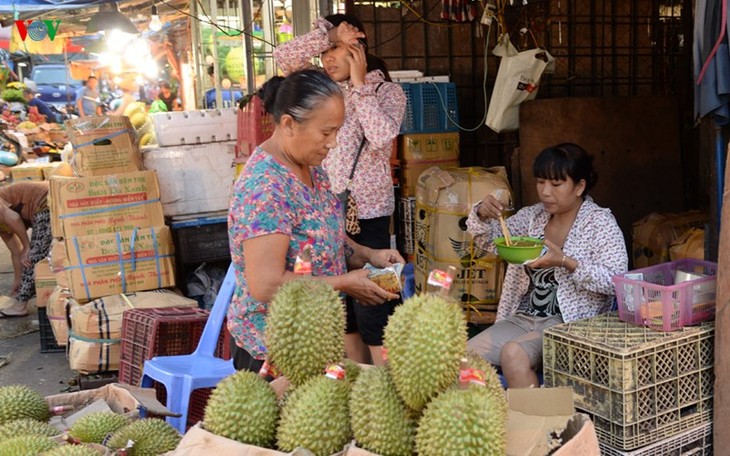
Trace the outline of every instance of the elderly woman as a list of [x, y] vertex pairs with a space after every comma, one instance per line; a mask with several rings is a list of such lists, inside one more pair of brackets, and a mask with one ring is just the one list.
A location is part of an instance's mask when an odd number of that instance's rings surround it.
[[[628, 258], [623, 235], [610, 210], [598, 206], [587, 193], [597, 181], [592, 166], [592, 158], [578, 145], [567, 143], [544, 149], [532, 165], [540, 203], [522, 209], [506, 221], [511, 235], [543, 238], [547, 249], [543, 255], [526, 265], [509, 264], [498, 308], [496, 323], [469, 341], [469, 347], [493, 364], [501, 367], [509, 387], [538, 386], [536, 371], [542, 363], [542, 334], [545, 329], [558, 324], [594, 316], [611, 309], [615, 293], [611, 277], [627, 270]], [[501, 235], [498, 219], [504, 207], [493, 195], [487, 195], [473, 209], [467, 221], [468, 230], [482, 247], [493, 248], [493, 238]]]
[[[359, 269], [367, 262], [381, 268], [403, 260], [395, 250], [375, 250], [356, 244], [345, 235], [341, 203], [331, 191], [326, 177], [320, 166], [330, 150], [336, 146], [336, 137], [345, 115], [343, 97], [339, 88], [326, 74], [312, 69], [290, 74], [287, 78], [275, 77], [262, 87], [265, 110], [272, 115], [275, 127], [272, 137], [260, 145], [249, 159], [235, 186], [229, 216], [229, 231], [232, 259], [237, 271], [236, 289], [228, 316], [228, 326], [234, 341], [232, 352], [236, 369], [259, 370], [266, 355], [263, 337], [269, 301], [281, 285], [296, 278], [293, 269], [297, 254], [308, 244], [312, 247], [312, 274], [315, 279], [328, 282], [337, 290], [355, 297], [361, 302], [373, 305], [397, 298], [370, 281], [366, 270]], [[349, 354], [353, 348], [346, 345]]]

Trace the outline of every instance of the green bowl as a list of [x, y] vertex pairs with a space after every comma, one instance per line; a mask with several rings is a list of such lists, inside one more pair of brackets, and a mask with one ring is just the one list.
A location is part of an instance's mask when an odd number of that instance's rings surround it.
[[[507, 262], [514, 264], [521, 264], [528, 260], [532, 260], [538, 257], [542, 251], [544, 242], [540, 239], [530, 237], [516, 236], [511, 236], [512, 246], [506, 246], [504, 237], [497, 237], [494, 241], [499, 256]], [[522, 243], [526, 245], [514, 245], [515, 243], [519, 244]]]

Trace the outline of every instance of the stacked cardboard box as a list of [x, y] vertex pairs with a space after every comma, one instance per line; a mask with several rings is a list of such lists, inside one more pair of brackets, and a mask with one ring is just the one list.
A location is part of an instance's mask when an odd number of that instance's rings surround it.
[[398, 157], [400, 164], [400, 174], [398, 178], [401, 190], [401, 197], [415, 196], [419, 176], [427, 169], [437, 165], [443, 169], [459, 167], [459, 132], [446, 132], [444, 133], [431, 133], [407, 134], [399, 136], [399, 146]]
[[[51, 250], [50, 267], [55, 275], [57, 286], [49, 299], [49, 319], [58, 342], [67, 344], [71, 368], [90, 373], [117, 369], [119, 356], [119, 335], [103, 334], [99, 330], [91, 331], [79, 320], [71, 318], [72, 310], [92, 300], [90, 306], [100, 310], [95, 316], [96, 322], [106, 328], [114, 326], [116, 318], [121, 326], [121, 312], [116, 317], [109, 312], [105, 303], [110, 300], [120, 300], [122, 295], [174, 286], [174, 250], [170, 230], [164, 223], [159, 183], [155, 171], [143, 171], [141, 156], [132, 126], [127, 117], [94, 117], [67, 121], [69, 137], [74, 148], [73, 167], [78, 177], [50, 177], [49, 203], [54, 241]], [[163, 307], [167, 300], [156, 300]], [[185, 306], [195, 302], [187, 299]]]

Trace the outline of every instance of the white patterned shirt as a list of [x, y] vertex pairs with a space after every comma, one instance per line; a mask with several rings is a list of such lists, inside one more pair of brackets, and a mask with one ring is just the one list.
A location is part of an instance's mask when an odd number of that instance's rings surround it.
[[[564, 323], [591, 317], [610, 310], [615, 296], [615, 288], [611, 280], [612, 276], [626, 272], [628, 265], [628, 256], [623, 235], [610, 209], [598, 207], [588, 195], [580, 207], [575, 221], [566, 239], [563, 249], [564, 254], [578, 262], [578, 267], [571, 273], [565, 268], [557, 268], [555, 275], [558, 285], [557, 296]], [[530, 281], [522, 265], [508, 264], [496, 317], [498, 321], [516, 313], [523, 297], [528, 290]], [[506, 220], [510, 233], [515, 236], [527, 236], [544, 239], [544, 230], [551, 216], [541, 203], [523, 208]], [[473, 235], [477, 246], [495, 252], [493, 239], [501, 235], [499, 221], [492, 219], [483, 221], [476, 215], [476, 204], [467, 218], [468, 232]]]

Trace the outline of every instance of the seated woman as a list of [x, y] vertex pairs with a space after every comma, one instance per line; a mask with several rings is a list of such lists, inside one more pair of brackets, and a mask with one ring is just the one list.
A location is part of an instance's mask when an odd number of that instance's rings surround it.
[[[615, 293], [611, 276], [627, 271], [628, 257], [622, 232], [610, 210], [596, 205], [587, 193], [594, 185], [597, 177], [592, 167], [592, 157], [576, 144], [564, 143], [543, 150], [535, 159], [533, 170], [540, 202], [520, 210], [506, 221], [511, 235], [532, 237], [544, 239], [546, 250], [542, 256], [527, 265], [508, 265], [497, 313], [497, 322], [470, 340], [467, 346], [495, 365], [500, 366], [510, 388], [539, 386], [536, 371], [542, 363], [542, 334], [545, 329], [561, 323], [591, 317], [611, 309]], [[467, 222], [468, 230], [482, 247], [493, 247], [493, 239], [501, 235], [498, 219], [504, 207], [492, 195], [488, 195], [472, 209]]]
[[[308, 245], [312, 247], [312, 274], [314, 279], [327, 281], [337, 290], [373, 306], [397, 298], [368, 279], [367, 270], [359, 269], [367, 262], [380, 268], [404, 261], [397, 251], [388, 249], [376, 250], [359, 245], [345, 235], [343, 209], [338, 199], [330, 190], [327, 178], [320, 166], [330, 150], [336, 146], [336, 137], [345, 115], [343, 96], [338, 86], [324, 73], [313, 69], [290, 74], [287, 78], [276, 77], [265, 84], [261, 91], [265, 109], [272, 116], [275, 126], [274, 134], [254, 151], [235, 185], [229, 215], [229, 233], [232, 259], [237, 272], [235, 293], [228, 314], [228, 327], [233, 339], [232, 354], [236, 368], [258, 371], [267, 355], [263, 340], [268, 303], [281, 285], [298, 277], [292, 272], [297, 255]], [[345, 344], [349, 355], [353, 348]]]

